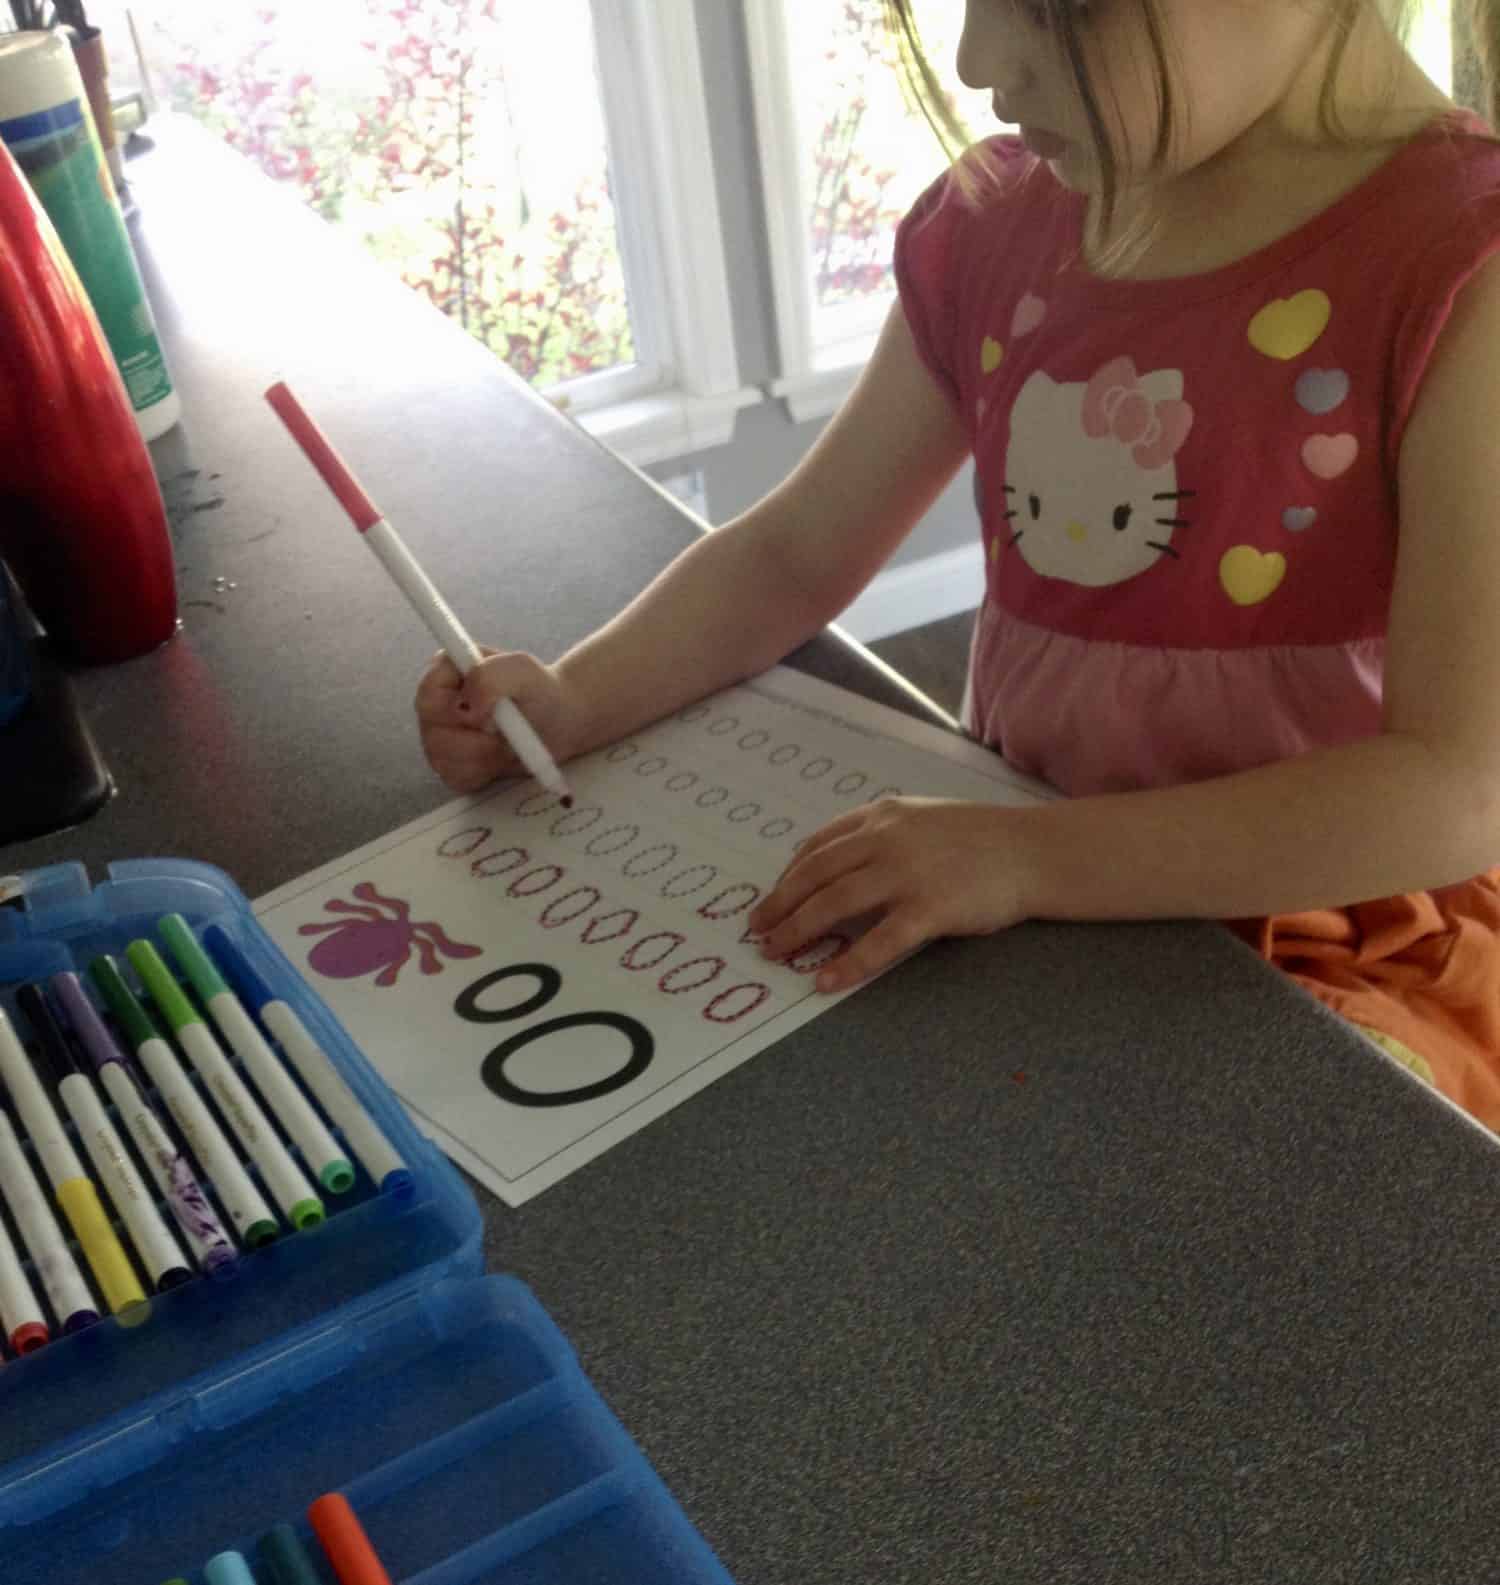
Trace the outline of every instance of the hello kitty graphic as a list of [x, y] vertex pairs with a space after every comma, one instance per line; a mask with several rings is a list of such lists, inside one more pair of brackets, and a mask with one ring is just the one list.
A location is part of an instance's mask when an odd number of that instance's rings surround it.
[[1119, 584], [1150, 569], [1165, 557], [1181, 558], [1173, 538], [1191, 523], [1181, 515], [1181, 504], [1197, 492], [1178, 488], [1175, 457], [1191, 430], [1194, 410], [1182, 399], [1183, 377], [1179, 370], [1159, 370], [1140, 376], [1130, 358], [1123, 355], [1102, 366], [1087, 383], [1060, 383], [1038, 371], [1022, 385], [1012, 409], [1005, 472], [1006, 511], [993, 554], [1013, 547], [1031, 569], [1043, 576], [1093, 588]]

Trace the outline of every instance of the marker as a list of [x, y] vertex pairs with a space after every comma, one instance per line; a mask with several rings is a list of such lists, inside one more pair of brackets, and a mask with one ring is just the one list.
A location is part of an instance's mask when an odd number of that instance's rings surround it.
[[209, 1559], [204, 1566], [204, 1576], [209, 1585], [256, 1585], [254, 1577], [243, 1555], [235, 1551], [224, 1551]]
[[54, 1214], [26, 1156], [6, 1106], [0, 1105], [0, 1190], [16, 1222], [23, 1243], [30, 1256], [57, 1321], [65, 1334], [79, 1331], [101, 1319], [95, 1301], [57, 1223]]
[[[384, 519], [341, 458], [282, 381], [265, 391], [266, 399], [354, 523], [367, 544], [461, 673], [466, 674], [483, 660], [482, 653], [389, 522]], [[568, 785], [539, 736], [512, 701], [503, 698], [494, 708], [493, 721], [530, 774], [571, 808], [573, 801]]]
[[326, 1127], [313, 1110], [198, 941], [186, 920], [177, 913], [159, 920], [158, 930], [217, 1026], [246, 1067], [266, 1101], [328, 1193], [341, 1194], [353, 1187], [356, 1175]]
[[17, 999], [41, 1045], [38, 1063], [60, 1095], [117, 1216], [121, 1219], [154, 1291], [162, 1292], [192, 1280], [193, 1272], [174, 1236], [156, 1208], [154, 1199], [104, 1109], [95, 1088], [79, 1069], [78, 1060], [39, 985], [29, 984], [18, 990]]
[[150, 1306], [129, 1259], [104, 1210], [93, 1182], [87, 1177], [52, 1104], [7, 1016], [0, 1010], [0, 1071], [58, 1199], [112, 1313], [125, 1326], [136, 1326], [149, 1318]]
[[10, 1347], [18, 1355], [24, 1355], [44, 1346], [51, 1339], [42, 1308], [26, 1275], [14, 1243], [4, 1222], [0, 1219], [0, 1324], [4, 1327]]
[[150, 941], [141, 938], [128, 944], [126, 955], [227, 1118], [242, 1147], [255, 1162], [278, 1204], [296, 1229], [317, 1226], [324, 1218], [321, 1202], [272, 1129], [256, 1101], [228, 1061], [208, 1027], [182, 991]]
[[204, 944], [243, 1003], [259, 1016], [348, 1142], [351, 1149], [382, 1192], [400, 1195], [410, 1192], [415, 1181], [411, 1171], [366, 1110], [325, 1052], [319, 1047], [290, 1003], [276, 996], [222, 927], [214, 924], [204, 932]]
[[259, 1542], [259, 1552], [264, 1571], [271, 1585], [323, 1585], [322, 1578], [294, 1528], [283, 1521], [274, 1526]]
[[341, 1493], [333, 1493], [319, 1497], [309, 1506], [308, 1517], [341, 1585], [391, 1585], [389, 1576], [348, 1502]]
[[209, 1176], [221, 1202], [247, 1247], [256, 1249], [276, 1239], [281, 1231], [274, 1214], [236, 1156], [230, 1144], [152, 1018], [123, 979], [114, 960], [107, 955], [94, 958], [87, 970], [110, 1008], [204, 1172]]
[[222, 1280], [234, 1275], [238, 1265], [235, 1248], [184, 1154], [179, 1151], [131, 1074], [126, 1056], [96, 1011], [75, 974], [64, 971], [53, 976], [50, 985], [72, 1029], [113, 1102], [198, 1265], [211, 1276]]

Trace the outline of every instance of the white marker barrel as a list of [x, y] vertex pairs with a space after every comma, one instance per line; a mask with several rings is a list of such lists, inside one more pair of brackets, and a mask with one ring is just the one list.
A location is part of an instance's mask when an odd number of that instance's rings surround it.
[[351, 1148], [377, 1187], [392, 1188], [410, 1183], [410, 1170], [327, 1056], [312, 1038], [294, 1010], [282, 1000], [267, 1001], [260, 1010], [262, 1018], [330, 1117], [341, 1128]]
[[210, 1179], [222, 1205], [242, 1238], [252, 1248], [275, 1237], [279, 1230], [274, 1214], [234, 1153], [225, 1136], [166, 1041], [158, 1037], [140, 1043], [137, 1054], [165, 1104], [201, 1167]]
[[0, 1109], [0, 1186], [60, 1327], [65, 1328], [76, 1317], [98, 1319], [100, 1311], [65, 1240], [50, 1205], [29, 1164], [8, 1115]]
[[84, 1169], [48, 1096], [7, 1016], [0, 1009], [0, 1073], [54, 1189], [73, 1179], [86, 1178]]
[[183, 1157], [121, 1063], [112, 1061], [103, 1064], [98, 1072], [159, 1191], [165, 1199], [195, 1261], [207, 1272], [221, 1272], [235, 1261], [235, 1249]]
[[159, 1291], [185, 1281], [193, 1274], [182, 1249], [157, 1210], [151, 1194], [104, 1109], [91, 1083], [80, 1073], [64, 1079], [59, 1089], [94, 1167], [139, 1256], [153, 1287]]
[[208, 1000], [207, 1006], [217, 1025], [245, 1065], [277, 1119], [284, 1125], [305, 1161], [325, 1188], [334, 1193], [345, 1192], [354, 1183], [354, 1175], [335, 1139], [302, 1094], [232, 991], [226, 990]]
[[295, 1228], [315, 1225], [323, 1219], [321, 1201], [281, 1142], [241, 1078], [234, 1070], [206, 1024], [195, 1021], [182, 1024], [176, 1031], [180, 1043], [203, 1078], [243, 1148], [255, 1162], [276, 1201]]
[[23, 1352], [47, 1340], [47, 1323], [42, 1307], [25, 1273], [20, 1256], [4, 1222], [0, 1219], [0, 1324], [13, 1345]]

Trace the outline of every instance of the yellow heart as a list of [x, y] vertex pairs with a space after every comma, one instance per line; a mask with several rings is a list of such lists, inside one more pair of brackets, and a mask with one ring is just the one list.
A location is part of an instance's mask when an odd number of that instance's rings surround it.
[[987, 375], [994, 372], [1000, 365], [1003, 355], [1003, 350], [1000, 344], [991, 337], [986, 337], [982, 343], [981, 356], [981, 365], [983, 373]]
[[1262, 308], [1251, 320], [1248, 333], [1251, 345], [1264, 355], [1286, 361], [1298, 357], [1318, 340], [1327, 326], [1331, 315], [1331, 301], [1322, 290], [1307, 289], [1290, 298], [1274, 300]]
[[1262, 553], [1252, 546], [1240, 544], [1226, 552], [1220, 563], [1220, 580], [1231, 600], [1238, 605], [1247, 606], [1263, 602], [1279, 587], [1286, 573], [1286, 559], [1281, 553]]

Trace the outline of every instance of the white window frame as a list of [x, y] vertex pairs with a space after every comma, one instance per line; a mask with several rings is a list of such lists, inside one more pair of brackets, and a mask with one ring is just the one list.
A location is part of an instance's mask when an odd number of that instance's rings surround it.
[[710, 136], [705, 76], [693, 4], [686, 0], [594, 0], [593, 11], [604, 114], [611, 150], [610, 177], [639, 366], [566, 382], [545, 394], [584, 428], [639, 467], [722, 445], [731, 440], [737, 411], [766, 399], [765, 391], [741, 383], [734, 341], [731, 301]]
[[828, 416], [840, 406], [872, 353], [895, 294], [891, 291], [827, 311], [820, 316], [830, 334], [815, 336], [807, 265], [812, 253], [810, 202], [802, 175], [807, 132], [800, 122], [791, 71], [785, 0], [746, 0], [745, 12], [777, 327], [780, 374], [768, 387], [770, 394], [783, 400], [796, 423]]

